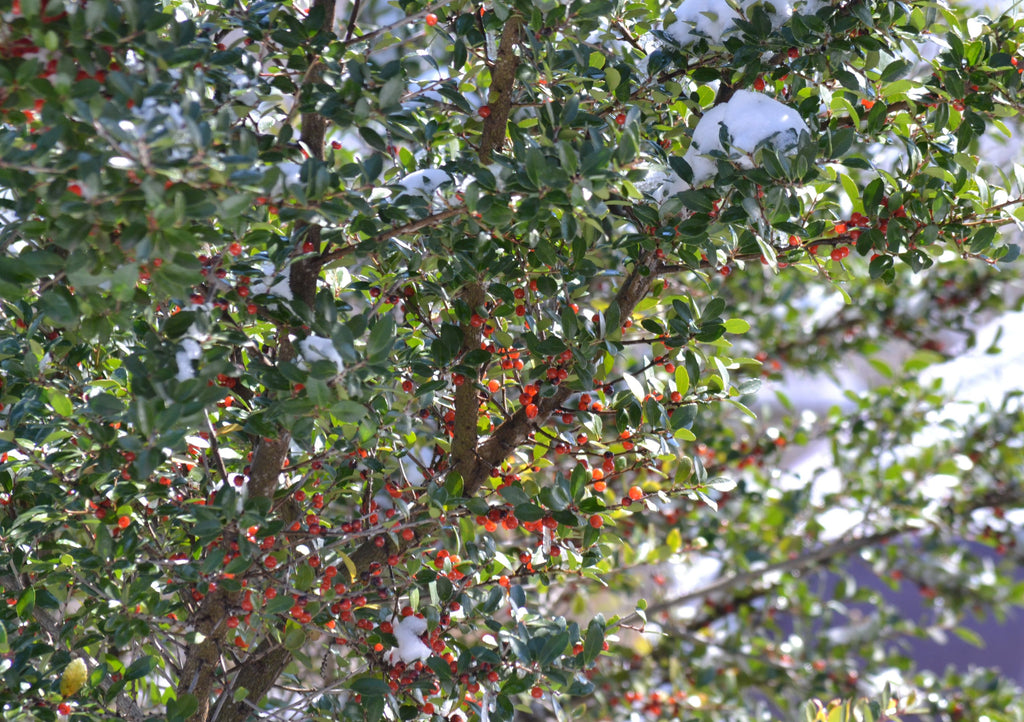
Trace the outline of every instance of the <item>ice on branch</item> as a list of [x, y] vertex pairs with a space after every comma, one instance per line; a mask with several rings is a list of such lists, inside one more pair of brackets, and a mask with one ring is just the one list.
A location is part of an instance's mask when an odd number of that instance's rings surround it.
[[334, 363], [340, 374], [344, 369], [343, 360], [330, 339], [316, 335], [311, 335], [297, 342], [303, 360], [308, 364], [324, 360]]
[[664, 35], [680, 46], [687, 46], [704, 37], [710, 46], [721, 46], [725, 40], [740, 32], [735, 22], [749, 17], [749, 11], [756, 5], [762, 5], [770, 18], [773, 28], [777, 29], [795, 14], [813, 14], [826, 4], [820, 0], [798, 0], [787, 2], [779, 0], [770, 3], [759, 0], [685, 0], [672, 12], [676, 20], [664, 27]]
[[389, 653], [393, 664], [398, 659], [408, 665], [428, 659], [432, 653], [432, 649], [420, 639], [420, 635], [426, 632], [428, 624], [425, 618], [412, 615], [393, 622], [394, 634], [399, 647]]

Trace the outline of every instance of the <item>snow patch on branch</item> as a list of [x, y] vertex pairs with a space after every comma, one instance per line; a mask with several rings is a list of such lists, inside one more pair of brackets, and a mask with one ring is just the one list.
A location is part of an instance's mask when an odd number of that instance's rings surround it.
[[680, 46], [690, 45], [702, 38], [706, 39], [710, 47], [721, 46], [725, 40], [740, 32], [735, 22], [749, 16], [749, 10], [759, 4], [763, 6], [771, 21], [773, 29], [777, 29], [795, 14], [813, 14], [826, 4], [821, 0], [798, 0], [786, 2], [778, 0], [768, 3], [757, 0], [685, 0], [672, 12], [676, 20], [663, 28], [667, 37]]
[[400, 195], [418, 195], [428, 199], [432, 198], [438, 189], [445, 185], [453, 182], [452, 176], [445, 171], [438, 169], [424, 169], [409, 174], [396, 184], [402, 189]]
[[[797, 111], [766, 95], [746, 90], [737, 90], [728, 102], [717, 106], [706, 112], [695, 128], [691, 144], [684, 158], [693, 170], [695, 186], [715, 176], [716, 164], [707, 154], [720, 151], [743, 168], [753, 168], [752, 154], [759, 146], [767, 146], [782, 154], [795, 148], [802, 133], [811, 133]], [[723, 127], [729, 146], [722, 145]]]
[[333, 362], [337, 369], [338, 373], [342, 373], [344, 369], [344, 364], [340, 354], [335, 348], [331, 339], [313, 334], [297, 342], [303, 360], [308, 364], [323, 360]]
[[[738, 89], [728, 101], [708, 110], [700, 120], [694, 130], [690, 146], [683, 157], [693, 171], [693, 185], [698, 186], [713, 178], [717, 171], [716, 155], [720, 154], [741, 168], [754, 168], [753, 155], [759, 147], [767, 147], [782, 155], [796, 148], [801, 136], [810, 133], [808, 126], [794, 109], [764, 94]], [[636, 186], [660, 204], [678, 192], [687, 190], [692, 186], [671, 170], [653, 170]]]
[[398, 643], [398, 648], [390, 652], [391, 662], [395, 663], [399, 659], [407, 665], [412, 664], [417, 661], [424, 661], [432, 655], [432, 649], [420, 639], [420, 635], [425, 633], [428, 625], [425, 618], [413, 615], [393, 620], [394, 635]]
[[293, 300], [293, 295], [290, 286], [289, 279], [287, 275], [279, 280], [275, 266], [271, 261], [264, 261], [261, 265], [261, 270], [264, 276], [262, 281], [251, 284], [250, 289], [251, 293], [255, 295], [266, 294], [273, 295], [289, 301]]
[[176, 377], [179, 382], [187, 381], [194, 378], [196, 373], [193, 362], [199, 360], [201, 356], [201, 346], [195, 339], [189, 338], [184, 338], [180, 345], [180, 350], [176, 353], [175, 358], [177, 364], [178, 370]]

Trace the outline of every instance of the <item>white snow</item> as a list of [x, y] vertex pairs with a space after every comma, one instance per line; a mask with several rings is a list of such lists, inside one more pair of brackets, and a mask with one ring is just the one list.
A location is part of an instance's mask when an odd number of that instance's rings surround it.
[[442, 185], [453, 182], [452, 176], [445, 171], [438, 169], [425, 169], [411, 173], [397, 183], [403, 190], [400, 194], [419, 195], [429, 199]]
[[273, 263], [269, 261], [264, 261], [261, 266], [261, 270], [264, 275], [264, 280], [251, 284], [250, 289], [251, 293], [256, 295], [265, 294], [269, 294], [291, 301], [293, 296], [287, 276], [277, 281], [277, 276], [276, 269]]
[[[691, 146], [683, 157], [693, 170], [695, 186], [715, 176], [716, 162], [705, 155], [714, 151], [723, 151], [728, 158], [744, 168], [753, 168], [752, 153], [762, 144], [782, 153], [793, 149], [802, 133], [810, 132], [804, 121], [795, 110], [767, 95], [746, 90], [737, 90], [729, 101], [708, 110], [698, 123], [694, 131]], [[721, 142], [721, 127], [725, 126], [730, 145], [724, 148]]]
[[391, 660], [393, 664], [396, 657], [406, 664], [411, 664], [417, 661], [424, 661], [432, 655], [432, 649], [420, 639], [420, 635], [427, 631], [427, 619], [413, 615], [396, 620], [393, 619], [394, 634], [398, 643], [398, 648], [390, 652]]
[[303, 359], [308, 363], [324, 360], [333, 362], [340, 374], [344, 369], [344, 364], [340, 355], [329, 338], [312, 334], [298, 342], [299, 349]]
[[[731, 161], [744, 168], [754, 168], [752, 154], [760, 146], [769, 147], [782, 154], [795, 148], [801, 134], [810, 132], [805, 122], [794, 109], [764, 94], [746, 90], [737, 90], [728, 101], [708, 110], [699, 121], [693, 133], [691, 144], [683, 158], [693, 170], [693, 185], [700, 185], [714, 177], [717, 169], [716, 161], [707, 155], [717, 151], [722, 153]], [[644, 180], [637, 184], [638, 189], [650, 195], [660, 204], [672, 195], [691, 187], [671, 169], [657, 169], [651, 171]], [[721, 141], [723, 125], [729, 142], [724, 148]]]
[[277, 164], [276, 166], [281, 173], [268, 193], [271, 198], [280, 198], [286, 194], [292, 188], [301, 186], [301, 165], [292, 161], [285, 161]]
[[186, 338], [181, 341], [180, 349], [175, 356], [178, 368], [178, 372], [176, 377], [179, 382], [183, 382], [191, 379], [195, 377], [195, 371], [192, 362], [201, 358], [201, 346], [194, 338]]
[[701, 38], [706, 38], [710, 47], [721, 46], [725, 40], [738, 32], [735, 20], [743, 18], [754, 5], [763, 4], [775, 30], [795, 14], [813, 14], [826, 4], [820, 0], [797, 0], [793, 2], [774, 0], [769, 3], [763, 3], [759, 0], [703, 0], [685, 0], [672, 12], [676, 20], [664, 27], [664, 34], [680, 46], [690, 45]]
[[660, 205], [673, 195], [681, 191], [687, 190], [691, 187], [671, 169], [651, 169], [644, 179], [636, 184], [636, 188], [643, 193], [649, 195]]

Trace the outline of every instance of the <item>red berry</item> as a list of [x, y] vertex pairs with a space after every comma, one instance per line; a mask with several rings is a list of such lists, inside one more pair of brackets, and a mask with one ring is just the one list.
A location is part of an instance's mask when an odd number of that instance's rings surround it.
[[482, 105], [477, 111], [479, 116], [485, 119], [491, 116], [491, 110], [489, 105]]
[[435, 13], [428, 13], [425, 17], [425, 21], [428, 26], [433, 27], [437, 25], [438, 19]]
[[794, 47], [788, 50], [788, 56], [790, 59], [794, 59], [798, 58], [800, 53], [798, 49]]
[[531, 690], [531, 696], [540, 699], [543, 695], [543, 690], [538, 686], [534, 686]]
[[589, 523], [592, 528], [598, 529], [603, 526], [603, 518], [597, 514], [593, 514], [589, 519]]
[[831, 253], [830, 256], [833, 261], [841, 261], [849, 255], [849, 248], [844, 246], [839, 246], [841, 247], [834, 248]]
[[626, 115], [623, 113], [621, 113], [616, 116], [615, 121], [619, 126], [623, 126], [626, 122]]
[[643, 493], [642, 489], [638, 486], [634, 485], [628, 490], [628, 495], [631, 500], [638, 500], [643, 497]]
[[414, 386], [411, 380], [406, 380], [402, 382], [402, 390], [408, 393], [413, 390]]
[[228, 249], [229, 253], [234, 256], [239, 256], [242, 252], [242, 247], [239, 242], [234, 242], [230, 244]]
[[765, 83], [762, 77], [757, 77], [754, 82], [754, 89], [759, 92], [764, 91], [765, 87]]
[[307, 240], [303, 243], [302, 250], [303, 253], [311, 253], [315, 251], [315, 247], [312, 241]]

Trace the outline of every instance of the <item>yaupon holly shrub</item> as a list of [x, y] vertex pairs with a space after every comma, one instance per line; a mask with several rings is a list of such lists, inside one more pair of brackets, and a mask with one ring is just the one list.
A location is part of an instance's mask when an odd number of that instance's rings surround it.
[[[1016, 304], [1013, 236], [1021, 220], [1022, 169], [987, 161], [1020, 112], [1022, 22], [1011, 15], [973, 18], [944, 2], [611, 2], [250, 2], [5, 0], [0, 3], [0, 699], [5, 720], [321, 720], [702, 719], [885, 719], [917, 707], [938, 720], [1022, 719], [1021, 695], [993, 669], [923, 668], [898, 644], [906, 637], [960, 633], [971, 613], [1002, 615], [1022, 601], [1015, 528], [1023, 503], [1020, 395], [976, 400], [969, 413], [951, 413], [940, 363], [973, 347], [976, 328]], [[871, 389], [814, 415], [786, 396], [800, 373], [836, 374], [855, 358], [868, 358], [878, 378]], [[909, 619], [880, 592], [916, 584], [930, 611]], [[802, 447], [825, 449], [801, 474], [792, 473]], [[855, 564], [879, 582], [856, 584]]]

